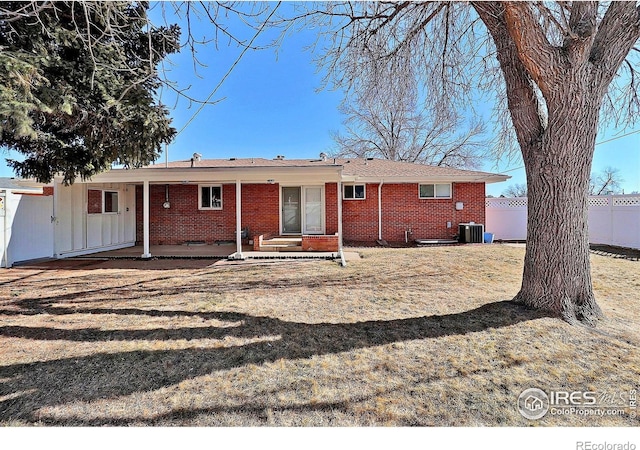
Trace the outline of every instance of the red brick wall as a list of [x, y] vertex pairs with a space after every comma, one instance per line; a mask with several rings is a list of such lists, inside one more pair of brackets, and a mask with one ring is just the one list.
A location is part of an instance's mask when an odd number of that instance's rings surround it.
[[337, 206], [338, 196], [337, 183], [325, 183], [325, 231], [328, 236], [338, 232], [338, 221]]
[[98, 214], [102, 213], [102, 190], [88, 189], [88, 214]]
[[250, 237], [262, 234], [279, 232], [279, 184], [242, 184], [242, 203], [241, 207], [242, 213], [242, 227], [249, 227]]
[[338, 235], [327, 236], [329, 235], [306, 235], [302, 237], [302, 251], [311, 251], [334, 252], [338, 251]]
[[[150, 185], [150, 245], [176, 245], [191, 241], [203, 241], [209, 244], [222, 240], [235, 240], [236, 223], [235, 184], [224, 184], [222, 192], [222, 210], [198, 210], [198, 185], [169, 185], [169, 201], [171, 206], [168, 210], [162, 207], [165, 200], [165, 185]], [[249, 227], [251, 235], [277, 231], [279, 226], [278, 206], [279, 186], [275, 185], [242, 185], [242, 227]], [[143, 238], [142, 186], [136, 186], [136, 241], [141, 242]]]
[[[343, 240], [361, 242], [371, 242], [378, 239], [378, 184], [367, 184], [365, 188], [365, 199], [361, 200], [349, 200], [343, 199]], [[385, 198], [385, 194], [383, 190], [383, 198]]]
[[[404, 242], [406, 229], [411, 228], [412, 233], [410, 240], [422, 238], [441, 239], [450, 239], [456, 234], [458, 223], [473, 221], [477, 223], [485, 223], [485, 183], [453, 183], [453, 199], [418, 199], [418, 183], [410, 184], [384, 184], [382, 188], [382, 219], [383, 227], [382, 238], [390, 242]], [[343, 236], [346, 241], [372, 242], [378, 238], [378, 184], [366, 184], [366, 200], [343, 200]], [[455, 211], [455, 203], [460, 201], [464, 203], [464, 210]], [[452, 228], [447, 228], [447, 221], [451, 222]]]
[[[235, 236], [235, 185], [223, 185], [222, 194], [222, 210], [198, 210], [198, 185], [169, 185], [169, 195], [170, 209], [162, 208], [165, 201], [165, 185], [150, 185], [150, 245], [171, 245], [182, 244], [188, 241], [204, 241], [209, 244], [219, 240], [233, 240]], [[136, 240], [141, 242], [143, 238], [142, 186], [136, 186], [136, 215], [137, 233]]]
[[[450, 239], [456, 234], [458, 223], [473, 221], [477, 223], [485, 223], [485, 183], [453, 183], [453, 199], [418, 199], [418, 183], [406, 184], [384, 184], [382, 190], [383, 222], [383, 239], [392, 242], [404, 242], [404, 231], [410, 227], [413, 233], [410, 239]], [[225, 184], [223, 188], [223, 210], [198, 210], [198, 185], [169, 185], [170, 209], [161, 207], [165, 200], [165, 185], [150, 185], [150, 244], [181, 244], [187, 241], [204, 241], [209, 244], [221, 240], [235, 240], [235, 184]], [[242, 227], [249, 227], [251, 237], [261, 234], [275, 234], [279, 232], [279, 185], [251, 184], [242, 186]], [[343, 232], [345, 241], [374, 242], [378, 237], [378, 184], [366, 184], [366, 200], [343, 200]], [[327, 183], [325, 187], [326, 213], [326, 235], [337, 233], [337, 183]], [[136, 186], [136, 199], [137, 242], [142, 242], [142, 186]], [[462, 211], [455, 211], [455, 204], [460, 200], [465, 204]], [[446, 227], [447, 220], [451, 222], [451, 228]]]

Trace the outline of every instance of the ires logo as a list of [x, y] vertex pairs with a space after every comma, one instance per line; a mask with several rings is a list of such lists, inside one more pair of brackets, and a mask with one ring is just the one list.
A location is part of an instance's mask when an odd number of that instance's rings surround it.
[[536, 388], [529, 388], [522, 392], [518, 399], [518, 409], [521, 415], [527, 419], [534, 420], [542, 418], [551, 410], [553, 414], [563, 414], [565, 408], [570, 412], [575, 413], [577, 407], [587, 408], [597, 406], [598, 402], [598, 396], [597, 392], [589, 391], [551, 391], [547, 393], [540, 389]]
[[575, 391], [571, 392], [565, 391], [551, 391], [549, 394], [549, 402], [551, 406], [594, 406], [597, 404], [598, 396], [596, 392], [590, 391]]

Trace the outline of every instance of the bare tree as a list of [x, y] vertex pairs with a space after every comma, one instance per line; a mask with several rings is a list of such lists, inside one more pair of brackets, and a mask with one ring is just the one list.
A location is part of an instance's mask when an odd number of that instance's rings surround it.
[[441, 166], [465, 168], [479, 168], [482, 162], [482, 156], [489, 144], [481, 138], [485, 131], [485, 125], [476, 119], [467, 124], [462, 116], [452, 113], [440, 117], [428, 107], [417, 109], [414, 101], [402, 102], [394, 102], [384, 101], [377, 97], [347, 101], [341, 107], [341, 112], [348, 116], [344, 123], [344, 133], [334, 133], [333, 138], [337, 145], [336, 156], [355, 157], [378, 157], [390, 160]]
[[596, 195], [617, 194], [621, 192], [621, 188], [620, 184], [625, 180], [620, 176], [619, 169], [608, 166], [598, 173], [591, 175], [589, 186], [589, 195]]
[[[611, 118], [618, 123], [638, 117], [638, 55], [632, 49], [640, 36], [640, 11], [634, 2], [419, 2], [324, 3], [321, 8], [301, 12], [291, 23], [313, 24], [326, 30], [316, 48], [322, 52], [318, 62], [328, 71], [330, 81], [355, 93], [377, 86], [380, 91], [390, 85], [419, 83], [441, 111], [452, 110], [474, 102], [476, 89], [497, 92], [496, 122], [503, 126], [498, 151], [507, 152], [519, 147], [526, 169], [528, 192], [528, 237], [522, 285], [515, 301], [557, 314], [569, 322], [594, 325], [602, 313], [594, 298], [590, 269], [587, 215], [587, 197], [595, 140], [599, 124]], [[390, 70], [403, 76], [387, 77]]]
[[511, 185], [504, 191], [503, 195], [507, 197], [527, 197], [528, 192], [526, 184], [518, 183]]

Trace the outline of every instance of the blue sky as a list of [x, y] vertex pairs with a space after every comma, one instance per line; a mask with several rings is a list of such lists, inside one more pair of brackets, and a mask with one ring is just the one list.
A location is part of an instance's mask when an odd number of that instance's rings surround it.
[[[255, 157], [272, 158], [280, 154], [290, 158], [314, 158], [321, 152], [329, 152], [334, 145], [330, 132], [341, 130], [343, 118], [337, 108], [342, 98], [342, 92], [326, 89], [318, 90], [322, 85], [322, 74], [318, 72], [311, 53], [305, 49], [317, 36], [310, 30], [288, 36], [277, 50], [247, 51], [213, 98], [223, 100], [214, 105], [205, 106], [171, 144], [168, 152], [170, 160], [187, 159], [195, 152], [201, 153], [204, 158]], [[188, 52], [172, 56], [169, 77], [183, 87], [191, 86], [188, 95], [201, 99], [207, 98], [243, 50], [238, 47], [221, 41], [216, 49], [213, 45], [199, 48], [197, 57], [207, 66], [194, 69], [192, 55]], [[640, 191], [640, 132], [597, 146], [594, 158], [594, 171], [599, 171], [608, 166], [618, 168], [624, 181], [622, 185], [625, 192]], [[499, 161], [488, 158], [482, 170], [497, 172], [505, 172], [513, 177], [508, 182], [487, 185], [487, 194], [500, 195], [509, 184], [525, 182], [524, 169], [512, 170], [522, 165], [521, 161]], [[186, 99], [177, 99], [170, 91], [164, 91], [162, 99], [172, 109], [173, 125], [180, 131], [198, 109], [198, 105], [190, 105]], [[598, 142], [607, 140], [635, 130], [607, 130], [598, 135]], [[3, 160], [0, 164], [0, 176], [14, 176]], [[195, 29], [204, 33], [206, 28], [196, 24]], [[157, 162], [164, 162], [164, 156]]]

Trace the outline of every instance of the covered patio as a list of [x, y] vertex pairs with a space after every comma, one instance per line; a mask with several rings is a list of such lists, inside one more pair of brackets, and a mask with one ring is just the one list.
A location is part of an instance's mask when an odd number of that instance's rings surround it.
[[[232, 159], [207, 162], [195, 159], [191, 160], [130, 170], [114, 169], [68, 187], [56, 182], [55, 188], [57, 247], [55, 255], [59, 257], [89, 256], [114, 258], [224, 258], [243, 259], [260, 252], [262, 257], [295, 257], [293, 250], [312, 251], [319, 257], [330, 257], [339, 250], [341, 233], [340, 166], [335, 164], [316, 164], [277, 160]], [[269, 244], [271, 239], [282, 234], [303, 239], [303, 244], [282, 256], [280, 246]], [[336, 242], [331, 247], [323, 241], [323, 237]], [[290, 215], [296, 227], [290, 228]]]

